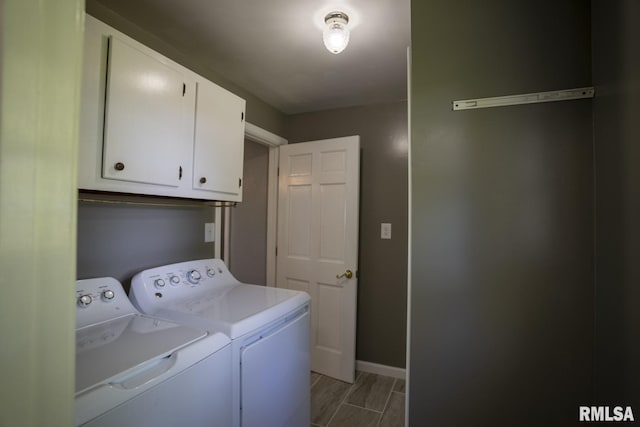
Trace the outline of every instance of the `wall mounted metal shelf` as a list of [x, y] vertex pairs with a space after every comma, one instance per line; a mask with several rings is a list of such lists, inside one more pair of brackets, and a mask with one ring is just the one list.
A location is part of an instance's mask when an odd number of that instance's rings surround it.
[[593, 87], [585, 87], [581, 88], [562, 90], [514, 95], [461, 100], [452, 102], [453, 111], [462, 110], [484, 108], [516, 105], [537, 103], [561, 101], [588, 98], [594, 98], [595, 91]]

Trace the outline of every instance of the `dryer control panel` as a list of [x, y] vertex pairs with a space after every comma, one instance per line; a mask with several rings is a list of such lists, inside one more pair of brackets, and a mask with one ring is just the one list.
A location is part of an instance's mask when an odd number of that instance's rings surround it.
[[235, 279], [221, 259], [204, 259], [167, 265], [145, 270], [137, 274], [133, 277], [129, 296], [132, 303], [143, 312], [153, 314], [162, 308], [166, 308], [171, 304], [178, 304], [205, 296], [217, 291], [221, 292], [240, 283]]
[[76, 281], [76, 327], [78, 328], [131, 314], [138, 314], [137, 310], [131, 304], [120, 282], [113, 278], [109, 277], [80, 280]]

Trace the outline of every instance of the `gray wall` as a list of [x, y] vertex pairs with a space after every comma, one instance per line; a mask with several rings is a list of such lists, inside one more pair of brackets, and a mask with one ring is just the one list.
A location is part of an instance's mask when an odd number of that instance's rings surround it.
[[[154, 28], [144, 28], [122, 16], [101, 4], [99, 0], [86, 0], [86, 11], [91, 15], [180, 64], [209, 79], [224, 88], [236, 94], [246, 100], [246, 118], [249, 122], [279, 135], [283, 135], [286, 127], [285, 115], [249, 92], [231, 82], [203, 63], [202, 59], [188, 55], [178, 50], [155, 35]], [[146, 21], [146, 23], [152, 25], [154, 21]]]
[[[405, 367], [407, 252], [407, 105], [405, 101], [389, 104], [349, 108], [289, 116], [289, 142], [293, 143], [352, 135], [361, 135], [361, 176], [359, 282], [357, 324], [357, 359], [397, 367]], [[380, 240], [380, 225], [383, 221], [392, 223], [392, 240]]]
[[[77, 257], [77, 279], [107, 276], [111, 276], [121, 281], [127, 290], [132, 276], [136, 273], [147, 268], [194, 259], [213, 258], [214, 248], [212, 243], [204, 243], [204, 223], [214, 221], [213, 208], [195, 207], [168, 207], [89, 203], [79, 202], [78, 207]], [[199, 203], [193, 202], [151, 197], [132, 197], [81, 193], [80, 198], [127, 201], [164, 204], [169, 203]]]
[[243, 191], [243, 202], [231, 209], [229, 253], [229, 268], [236, 278], [241, 282], [266, 285], [266, 253], [268, 180], [269, 148], [250, 141], [245, 141], [244, 156]]
[[544, 1], [413, 0], [412, 5], [412, 223], [411, 366], [409, 388], [411, 426], [563, 426], [576, 424], [578, 407], [592, 401], [593, 302], [593, 174], [591, 101], [587, 100], [453, 112], [452, 100], [590, 86], [590, 3], [582, 0]]
[[632, 405], [637, 419], [640, 415], [640, 309], [640, 266], [638, 255], [640, 251], [640, 123], [640, 3], [636, 0], [593, 0], [593, 76], [597, 95], [594, 101], [594, 125], [596, 164], [596, 355], [597, 401], [601, 404]]

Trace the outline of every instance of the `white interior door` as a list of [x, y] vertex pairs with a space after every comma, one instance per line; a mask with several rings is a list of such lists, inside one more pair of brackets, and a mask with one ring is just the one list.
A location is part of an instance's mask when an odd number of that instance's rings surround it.
[[307, 291], [311, 296], [311, 367], [314, 371], [349, 382], [354, 380], [355, 362], [359, 197], [359, 136], [346, 137], [280, 146], [280, 157], [277, 253], [277, 287]]

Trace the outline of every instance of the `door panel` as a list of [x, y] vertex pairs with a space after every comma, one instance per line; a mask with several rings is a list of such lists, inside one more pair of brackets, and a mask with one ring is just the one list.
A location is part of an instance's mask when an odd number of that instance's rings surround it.
[[317, 283], [317, 319], [318, 325], [316, 333], [316, 345], [330, 351], [340, 353], [341, 343], [340, 334], [335, 332], [341, 327], [341, 288], [330, 284]]
[[232, 200], [241, 200], [241, 181], [243, 169], [244, 138], [245, 124], [244, 120], [245, 100], [206, 80], [202, 79], [197, 82], [196, 112], [195, 127], [193, 188], [199, 190], [223, 193], [238, 197]]
[[309, 261], [311, 253], [311, 228], [308, 219], [311, 215], [311, 210], [312, 190], [311, 186], [303, 186], [290, 187], [289, 197], [288, 214], [289, 219], [287, 225], [289, 227], [288, 234], [288, 256]]
[[116, 37], [110, 37], [109, 42], [108, 84], [105, 114], [103, 171], [103, 178], [179, 187], [181, 177], [180, 168], [185, 165], [191, 150], [186, 125], [186, 107], [184, 94], [185, 80], [180, 71], [169, 65], [130, 46]]
[[345, 257], [345, 244], [346, 236], [345, 223], [344, 219], [346, 215], [346, 190], [344, 184], [332, 184], [320, 186], [320, 231], [319, 235], [320, 245], [320, 252], [319, 256], [322, 261], [329, 262], [333, 261], [342, 262]]
[[[355, 346], [357, 278], [359, 184], [359, 136], [301, 143], [280, 147], [280, 176], [279, 181], [277, 287], [308, 291], [312, 299], [312, 329], [311, 338], [312, 370], [353, 383], [355, 366]], [[337, 276], [343, 274], [347, 270], [354, 272], [351, 278]]]

